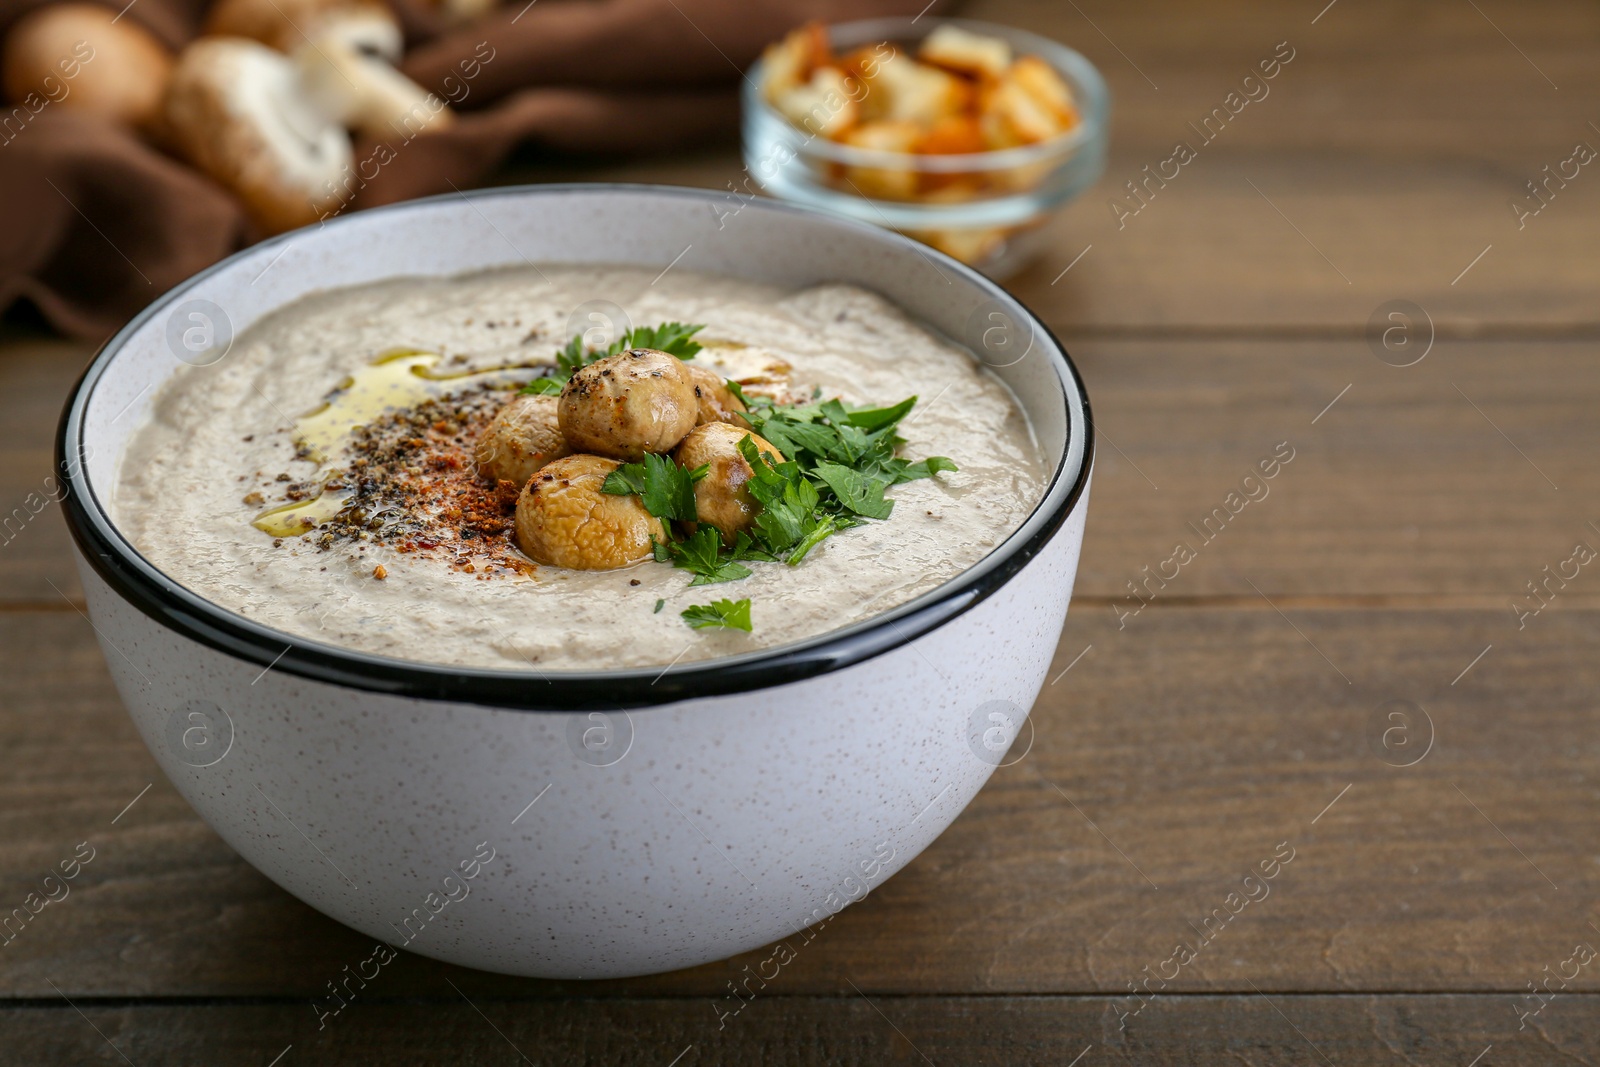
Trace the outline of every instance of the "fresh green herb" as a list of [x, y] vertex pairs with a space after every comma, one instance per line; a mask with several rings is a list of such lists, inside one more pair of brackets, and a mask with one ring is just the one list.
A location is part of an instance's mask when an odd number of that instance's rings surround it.
[[705, 605], [692, 605], [680, 613], [689, 626], [696, 629], [713, 628], [739, 629], [748, 632], [752, 632], [751, 601], [746, 598], [735, 601], [724, 599]]
[[678, 466], [669, 456], [647, 452], [643, 461], [623, 464], [608, 475], [602, 485], [602, 492], [615, 495], [639, 494], [647, 511], [658, 518], [691, 522], [697, 519], [693, 487], [694, 482], [705, 476], [710, 467], [706, 466], [693, 471]]
[[[789, 458], [778, 464], [747, 436], [737, 446], [752, 472], [745, 486], [761, 507], [749, 532], [739, 532], [730, 547], [715, 527], [702, 523], [685, 533], [698, 520], [693, 484], [708, 474], [709, 465], [686, 471], [664, 455], [647, 454], [642, 461], [620, 465], [602, 484], [604, 493], [638, 495], [649, 513], [670, 523], [668, 539], [653, 544], [654, 559], [692, 572], [691, 587], [741, 580], [751, 575], [749, 561], [798, 563], [828, 536], [870, 520], [888, 519], [895, 505], [885, 494], [893, 485], [958, 469], [948, 458], [936, 456], [913, 462], [895, 456], [896, 448], [905, 442], [894, 431], [918, 401], [914, 396], [887, 407], [851, 407], [836, 399], [796, 405], [778, 405], [767, 398], [746, 396], [736, 381], [726, 385], [745, 405], [744, 422]], [[749, 600], [693, 606], [681, 614], [693, 626], [728, 626], [749, 630]], [[678, 354], [700, 350], [688, 337], [701, 327], [671, 323], [646, 331], [631, 331], [628, 340]], [[575, 360], [582, 344], [568, 345]]]
[[671, 562], [677, 567], [688, 570], [695, 575], [690, 585], [697, 586], [739, 580], [749, 576], [752, 572], [740, 562], [737, 553], [724, 551], [719, 531], [708, 524], [701, 524], [693, 534], [681, 540], [655, 543], [654, 550], [655, 558], [662, 562]]
[[581, 332], [571, 337], [565, 347], [556, 354], [557, 366], [563, 381], [569, 378], [573, 372], [590, 361], [587, 347]]
[[855, 523], [852, 519], [843, 522], [823, 511], [823, 500], [816, 484], [805, 476], [797, 463], [789, 462], [773, 465], [766, 454], [760, 453], [752, 440], [746, 436], [738, 444], [739, 451], [753, 471], [746, 488], [763, 506], [754, 519], [755, 541], [759, 547], [776, 557], [806, 542], [805, 551], [836, 530]]
[[575, 371], [586, 365], [633, 348], [653, 348], [685, 360], [693, 358], [704, 347], [690, 338], [705, 325], [670, 322], [651, 327], [634, 327], [604, 348], [589, 348], [582, 333], [575, 334], [556, 355], [554, 370], [522, 387], [521, 393], [539, 395], [557, 394]]
[[[914, 396], [889, 407], [852, 408], [836, 400], [782, 407], [763, 397], [747, 397], [736, 391], [748, 409], [743, 417], [753, 430], [796, 462], [802, 472], [825, 484], [824, 507], [831, 497], [844, 510], [870, 518], [886, 517], [877, 483], [881, 480], [884, 487], [958, 469], [946, 457], [933, 457], [913, 463], [895, 456], [895, 449], [905, 441], [895, 434], [896, 427], [917, 403]], [[847, 468], [860, 478], [848, 478], [824, 464]]]
[[821, 484], [824, 510], [846, 512], [868, 518], [886, 518], [892, 502], [883, 499], [883, 490], [893, 485], [959, 469], [947, 457], [934, 456], [914, 463], [895, 456], [895, 449], [905, 441], [894, 433], [898, 424], [914, 407], [916, 397], [882, 408], [851, 408], [837, 400], [779, 407], [767, 399], [742, 397], [748, 409], [744, 417], [755, 432], [785, 452], [804, 474]]
[[881, 520], [889, 518], [894, 502], [884, 499], [884, 492], [892, 482], [892, 477], [880, 474], [863, 472], [832, 462], [821, 462], [813, 470], [813, 474], [831, 489], [846, 509], [855, 514]]
[[903, 482], [928, 478], [942, 471], [958, 471], [957, 465], [946, 457], [934, 456], [924, 460], [908, 463], [903, 467], [899, 468], [896, 477], [896, 484]]
[[850, 425], [870, 432], [896, 425], [914, 406], [917, 400], [915, 395], [891, 407], [866, 409], [860, 408], [849, 411], [845, 416]]
[[736, 536], [735, 545], [726, 551], [733, 560], [745, 560], [765, 562], [778, 562], [778, 558], [763, 548], [744, 531], [739, 531]]
[[638, 327], [630, 330], [625, 339], [626, 343], [610, 354], [633, 348], [647, 348], [662, 351], [684, 360], [691, 359], [704, 347], [691, 339], [692, 335], [705, 328], [703, 324], [689, 324], [671, 322], [652, 327]]
[[665, 603], [664, 598], [658, 598], [653, 609], [653, 613], [660, 613]]
[[840, 520], [834, 517], [826, 517], [816, 523], [793, 547], [786, 558], [787, 565], [797, 566], [814, 546], [843, 527]]
[[519, 391], [525, 395], [559, 395], [564, 387], [564, 380], [551, 377], [535, 378]]

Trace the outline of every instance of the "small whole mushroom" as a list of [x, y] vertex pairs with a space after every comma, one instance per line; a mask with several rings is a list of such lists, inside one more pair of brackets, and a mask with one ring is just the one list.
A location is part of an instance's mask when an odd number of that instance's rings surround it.
[[477, 470], [481, 476], [491, 481], [509, 480], [523, 486], [542, 466], [568, 455], [570, 451], [558, 425], [556, 400], [553, 396], [521, 395], [513, 399], [495, 415], [478, 440], [475, 455]]
[[557, 459], [538, 471], [523, 489], [516, 506], [515, 529], [518, 544], [528, 556], [540, 564], [585, 570], [618, 569], [651, 556], [653, 542], [668, 539], [663, 521], [649, 513], [638, 496], [609, 494], [601, 491], [606, 478], [621, 465], [616, 461], [598, 456], [579, 454]]
[[165, 45], [131, 19], [119, 20], [115, 12], [100, 4], [64, 3], [39, 7], [21, 18], [6, 36], [2, 58], [5, 94], [14, 103], [36, 110], [32, 103], [48, 101], [62, 107], [103, 116], [135, 127], [149, 127], [159, 114], [161, 101], [173, 68], [173, 57]]
[[361, 51], [396, 63], [402, 54], [403, 36], [399, 23], [386, 5], [376, 0], [220, 0], [210, 10], [203, 30], [207, 36], [232, 36], [252, 39], [286, 54], [293, 53], [310, 40], [332, 36]]
[[487, 14], [497, 6], [498, 0], [433, 0], [433, 4], [450, 24], [461, 24], [473, 21]]
[[747, 410], [745, 404], [729, 389], [725, 380], [710, 370], [689, 362], [684, 366], [692, 381], [697, 400], [699, 424], [721, 422], [743, 425], [739, 415]]
[[677, 447], [673, 456], [679, 466], [692, 470], [706, 465], [708, 472], [693, 485], [698, 519], [717, 528], [726, 544], [733, 545], [739, 532], [749, 530], [761, 510], [761, 504], [750, 495], [747, 484], [754, 472], [739, 450], [739, 443], [748, 436], [760, 454], [774, 465], [786, 461], [779, 450], [751, 430], [722, 422], [709, 422], [697, 427]]
[[425, 131], [441, 129], [453, 123], [456, 115], [440, 97], [426, 90], [396, 69], [385, 56], [362, 47], [342, 33], [336, 26], [310, 38], [293, 52], [305, 92], [322, 111], [342, 124], [372, 139], [399, 138], [406, 141]]
[[354, 157], [348, 132], [315, 104], [304, 91], [294, 61], [258, 42], [240, 38], [201, 38], [182, 52], [167, 92], [163, 114], [176, 147], [189, 161], [238, 195], [255, 223], [271, 234], [314, 222], [339, 206], [343, 184]]
[[161, 104], [161, 128], [174, 150], [237, 195], [256, 225], [271, 234], [312, 223], [344, 208], [359, 186], [350, 129], [380, 142], [397, 137], [403, 141], [450, 124], [455, 116], [445, 102], [402, 75], [392, 64], [401, 55], [402, 37], [397, 19], [377, 0], [222, 0], [211, 10], [204, 35], [181, 53]]
[[576, 369], [560, 394], [558, 406], [559, 425], [568, 445], [577, 451], [589, 452], [635, 462], [648, 453], [666, 453], [679, 443], [699, 421], [699, 403], [693, 380], [682, 361], [667, 353], [651, 349], [631, 349]]

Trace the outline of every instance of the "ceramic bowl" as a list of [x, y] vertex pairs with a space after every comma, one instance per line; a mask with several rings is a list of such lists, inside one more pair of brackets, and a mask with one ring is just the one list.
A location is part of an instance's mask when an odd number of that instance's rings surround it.
[[[1092, 434], [1085, 392], [1064, 351], [1033, 315], [982, 275], [884, 230], [775, 202], [746, 203], [730, 218], [718, 193], [653, 187], [582, 185], [499, 189], [366, 211], [256, 245], [171, 290], [115, 336], [89, 367], [65, 410], [58, 443], [88, 609], [116, 685], [143, 738], [173, 785], [237, 853], [299, 899], [386, 945], [477, 968], [537, 977], [602, 978], [665, 971], [727, 957], [818, 924], [905, 866], [953, 820], [1007, 755], [1050, 664], [1070, 597], [1087, 506]], [[584, 673], [460, 669], [367, 655], [270, 630], [203, 600], [150, 565], [116, 528], [106, 509], [125, 449], [164, 380], [197, 350], [189, 331], [209, 331], [212, 353], [261, 316], [309, 293], [401, 275], [453, 274], [528, 261], [678, 265], [796, 287], [837, 280], [872, 288], [971, 350], [1017, 393], [1053, 470], [1047, 491], [1026, 522], [985, 559], [935, 591], [858, 625], [767, 651], [661, 669]]]

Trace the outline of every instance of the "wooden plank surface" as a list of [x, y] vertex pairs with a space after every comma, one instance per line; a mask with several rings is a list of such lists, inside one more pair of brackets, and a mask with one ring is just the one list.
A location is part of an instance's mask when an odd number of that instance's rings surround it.
[[1334, 148], [1380, 154], [1487, 159], [1560, 147], [1581, 134], [1600, 83], [1592, 49], [1600, 34], [1600, 9], [1570, 0], [1475, 0], [1475, 4], [1384, 3], [1379, 0], [1312, 0], [1285, 4], [1258, 0], [1223, 0], [1198, 4], [1170, 0], [1128, 6], [1106, 2], [1064, 4], [1054, 0], [972, 0], [958, 15], [1023, 26], [1076, 48], [1096, 63], [1114, 93], [1118, 141], [1164, 145], [1215, 105], [1284, 40], [1296, 56], [1271, 83], [1268, 97], [1242, 110], [1234, 135], [1274, 149]]
[[[1025, 759], [999, 773], [947, 833], [905, 871], [837, 920], [782, 973], [783, 995], [834, 993], [846, 977], [867, 993], [1117, 993], [1172, 953], [1283, 841], [1294, 854], [1260, 903], [1249, 905], [1171, 984], [1172, 991], [1426, 991], [1517, 990], [1597, 931], [1600, 876], [1593, 822], [1600, 742], [1592, 723], [1600, 666], [1593, 653], [1600, 612], [1553, 608], [1519, 635], [1498, 612], [1155, 607], [1119, 633], [1107, 633], [1096, 612], [1074, 610], [1034, 718], [1035, 740]], [[5, 949], [0, 996], [49, 997], [52, 980], [71, 996], [310, 996], [371, 946], [272, 887], [209, 832], [163, 780], [117, 705], [83, 619], [67, 612], [0, 614], [0, 667], [14, 681], [0, 745], [10, 756], [0, 813], [0, 883], [20, 895], [32, 878], [88, 839], [99, 853], [67, 900], [50, 907]], [[602, 984], [519, 981], [461, 971], [407, 956], [385, 972], [391, 995], [425, 993], [447, 972], [469, 994], [721, 994], [727, 982], [772, 953], [759, 953], [673, 975]], [[1413, 732], [1382, 745], [1384, 706], [1398, 699], [1418, 705]], [[113, 825], [112, 820], [152, 781], [155, 786]]]
[[848, 991], [826, 998], [758, 998], [721, 1030], [712, 1003], [682, 999], [512, 1002], [457, 995], [441, 983], [443, 999], [405, 1003], [354, 1003], [320, 1031], [306, 1004], [143, 1006], [52, 1005], [0, 1009], [14, 1063], [185, 1064], [311, 1062], [398, 1067], [409, 1065], [522, 1063], [536, 1065], [622, 1063], [679, 1067], [823, 1064], [1053, 1065], [1087, 1067], [1121, 1064], [1181, 1063], [1195, 1067], [1250, 1067], [1271, 1064], [1449, 1064], [1479, 1067], [1541, 1067], [1600, 1063], [1600, 997], [1573, 993], [1550, 1004], [1533, 1025], [1517, 1033], [1511, 999], [1503, 995], [1295, 996], [1186, 996], [1157, 999], [1122, 1031], [1103, 998], [873, 998]]
[[[1568, 159], [1579, 141], [1600, 150], [1600, 66], [1593, 62], [1600, 8], [1567, 0], [1434, 4], [1342, 0], [1337, 3], [1063, 4], [1049, 0], [979, 0], [961, 13], [1034, 28], [1084, 52], [1102, 70], [1115, 96], [1113, 151], [1104, 180], [1068, 210], [1052, 231], [1055, 253], [1016, 285], [1052, 321], [1105, 330], [1208, 327], [1238, 330], [1340, 328], [1357, 337], [1373, 308], [1392, 298], [1415, 300], [1445, 329], [1469, 334], [1507, 323], [1594, 335], [1597, 317], [1591, 294], [1600, 288], [1600, 176], [1577, 166], [1578, 177], [1542, 189], [1548, 206], [1520, 223], [1509, 202], [1529, 196], [1526, 184]], [[1208, 144], [1193, 130], [1282, 41], [1296, 57]], [[1108, 203], [1168, 156], [1181, 139], [1199, 153], [1169, 185], [1148, 187], [1149, 204], [1119, 225]], [[1073, 256], [1093, 245], [1066, 281], [1048, 286]], [[1457, 275], [1491, 244], [1493, 248], [1458, 282]]]
[[[1398, 298], [1424, 308], [1441, 335], [1600, 336], [1600, 319], [1591, 296], [1600, 286], [1600, 260], [1591, 253], [1600, 235], [1600, 160], [1589, 166], [1540, 213], [1520, 227], [1508, 204], [1544, 166], [1565, 160], [1578, 139], [1600, 150], [1600, 137], [1577, 112], [1541, 159], [1509, 154], [1494, 163], [1467, 157], [1420, 156], [1411, 150], [1309, 145], [1287, 149], [1241, 141], [1215, 142], [1135, 217], [1119, 220], [1108, 205], [1118, 189], [1169, 156], [1192, 111], [1205, 112], [1205, 98], [1174, 102], [1170, 132], [1158, 141], [1131, 143], [1118, 128], [1104, 180], [1051, 221], [1040, 259], [1007, 283], [1059, 331], [1188, 337], [1206, 334], [1343, 337], [1359, 345], [1369, 318], [1379, 306]], [[663, 165], [630, 163], [571, 170], [518, 171], [507, 182], [586, 177], [610, 181], [657, 181], [726, 190], [743, 188], [744, 173], [732, 155], [711, 155]]]

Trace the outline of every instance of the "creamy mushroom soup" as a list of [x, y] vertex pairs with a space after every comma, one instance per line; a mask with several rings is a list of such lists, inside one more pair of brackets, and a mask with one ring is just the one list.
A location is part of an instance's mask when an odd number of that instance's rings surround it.
[[311, 296], [259, 320], [213, 365], [182, 367], [162, 388], [122, 461], [113, 517], [143, 555], [172, 578], [219, 606], [292, 635], [410, 661], [508, 669], [598, 670], [668, 665], [784, 645], [866, 619], [946, 583], [998, 546], [1037, 505], [1048, 477], [1024, 414], [1006, 388], [966, 351], [930, 334], [876, 294], [839, 284], [794, 291], [680, 270], [547, 265], [448, 278], [406, 278]]

